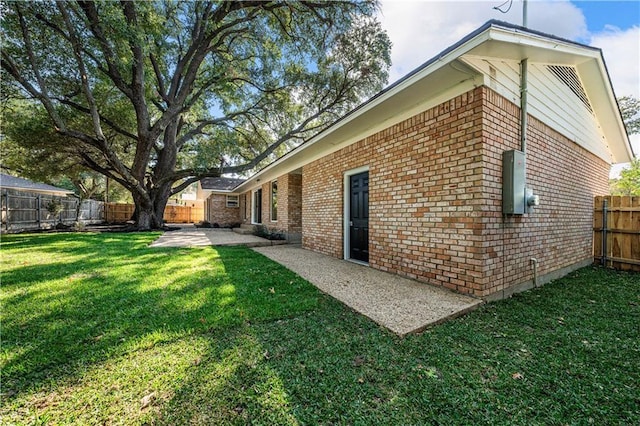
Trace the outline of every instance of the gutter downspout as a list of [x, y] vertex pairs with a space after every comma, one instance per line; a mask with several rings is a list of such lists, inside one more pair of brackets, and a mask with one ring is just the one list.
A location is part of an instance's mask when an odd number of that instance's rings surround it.
[[[525, 188], [526, 186], [526, 154], [527, 132], [527, 101], [528, 79], [528, 58], [524, 58], [520, 63], [521, 72], [520, 87], [521, 127], [521, 150], [525, 157]], [[527, 28], [528, 21], [527, 10], [527, 0], [523, 0], [523, 27]]]
[[521, 151], [523, 152], [525, 159], [525, 188], [526, 186], [526, 159], [527, 137], [527, 126], [528, 122], [527, 115], [527, 111], [528, 71], [528, 58], [524, 58], [520, 63], [521, 72], [520, 87], [520, 103], [521, 115], [520, 120], [521, 132], [520, 139]]

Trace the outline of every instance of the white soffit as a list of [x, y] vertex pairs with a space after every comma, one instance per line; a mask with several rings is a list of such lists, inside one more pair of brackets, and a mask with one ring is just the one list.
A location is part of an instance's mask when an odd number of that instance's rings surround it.
[[613, 163], [624, 163], [633, 160], [633, 154], [628, 136], [624, 127], [602, 55], [600, 49], [583, 46], [578, 46], [569, 42], [548, 38], [514, 29], [493, 27], [490, 31], [490, 41], [479, 46], [470, 52], [474, 55], [521, 61], [526, 57], [531, 62], [553, 65], [575, 66], [593, 108], [594, 113], [605, 134], [606, 138], [604, 142], [606, 150], [610, 152]]

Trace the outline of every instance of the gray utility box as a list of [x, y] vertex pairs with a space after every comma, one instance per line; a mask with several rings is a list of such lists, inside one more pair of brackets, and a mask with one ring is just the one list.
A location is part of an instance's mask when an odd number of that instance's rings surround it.
[[526, 204], [525, 199], [525, 153], [515, 150], [503, 151], [503, 214], [516, 215], [520, 215], [525, 213]]

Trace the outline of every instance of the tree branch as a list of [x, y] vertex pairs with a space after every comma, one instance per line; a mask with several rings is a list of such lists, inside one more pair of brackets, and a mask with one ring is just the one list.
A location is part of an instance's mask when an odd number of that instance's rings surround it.
[[[100, 119], [112, 129], [118, 133], [122, 135], [135, 141], [137, 141], [137, 137], [136, 135], [125, 130], [119, 126], [113, 121], [107, 118], [100, 114]], [[67, 105], [83, 113], [89, 114], [90, 110], [82, 105], [68, 99], [64, 98], [54, 98], [62, 104]]]
[[80, 74], [83, 90], [88, 103], [93, 125], [94, 131], [98, 139], [106, 144], [106, 139], [102, 130], [100, 121], [100, 117], [94, 97], [88, 81], [88, 75], [81, 52], [79, 38], [71, 22], [68, 14], [64, 6], [59, 1], [56, 3], [69, 32], [69, 36], [72, 49], [74, 53]]
[[95, 3], [92, 1], [77, 1], [86, 16], [89, 24], [89, 29], [96, 39], [102, 51], [104, 59], [107, 64], [107, 74], [117, 88], [126, 96], [131, 100], [133, 100], [131, 88], [126, 83], [114, 61], [116, 57], [103, 31]]

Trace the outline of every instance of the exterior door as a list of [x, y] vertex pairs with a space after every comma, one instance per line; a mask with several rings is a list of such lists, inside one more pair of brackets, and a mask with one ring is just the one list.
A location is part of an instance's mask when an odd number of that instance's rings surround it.
[[354, 175], [350, 177], [350, 215], [349, 219], [350, 241], [350, 258], [356, 260], [367, 262], [369, 261], [368, 230], [369, 204], [369, 178], [368, 171]]

